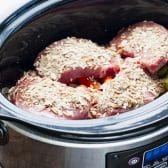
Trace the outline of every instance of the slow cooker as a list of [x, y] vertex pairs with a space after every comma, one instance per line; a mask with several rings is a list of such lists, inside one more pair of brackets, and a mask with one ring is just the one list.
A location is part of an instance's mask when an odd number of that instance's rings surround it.
[[[41, 167], [68, 168], [164, 168], [168, 168], [168, 93], [164, 94], [152, 102], [139, 108], [120, 115], [100, 119], [86, 120], [65, 120], [51, 119], [31, 114], [18, 108], [8, 101], [5, 94], [5, 88], [14, 85], [24, 71], [30, 70], [37, 54], [46, 46], [54, 41], [62, 39], [68, 36], [72, 36], [84, 38], [88, 38], [99, 44], [105, 44], [122, 28], [136, 22], [146, 20], [151, 20], [166, 26], [168, 25], [168, 0], [136, 0], [132, 1], [128, 0], [119, 1], [115, 0], [34, 0], [26, 3], [13, 12], [0, 23], [0, 86], [1, 90], [0, 101], [0, 119], [4, 122], [1, 122], [1, 145], [6, 144], [9, 138], [8, 133], [8, 127], [22, 134], [35, 140], [32, 145], [45, 149], [41, 146], [47, 146], [47, 154], [51, 150], [53, 157], [44, 154], [45, 159], [41, 160], [40, 158], [35, 161], [44, 163]], [[24, 167], [38, 167], [38, 162], [32, 166], [31, 163]], [[37, 153], [32, 153], [32, 158], [37, 157]], [[45, 162], [49, 163], [46, 166]]]

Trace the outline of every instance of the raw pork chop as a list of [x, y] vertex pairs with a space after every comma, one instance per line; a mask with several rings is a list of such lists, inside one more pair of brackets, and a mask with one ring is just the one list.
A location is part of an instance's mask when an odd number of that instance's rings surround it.
[[47, 77], [49, 77], [54, 80], [62, 82], [67, 84], [72, 83], [77, 79], [81, 77], [93, 77], [96, 79], [103, 78], [106, 76], [113, 76], [113, 77], [118, 73], [120, 69], [118, 65], [117, 64], [113, 62], [112, 58], [118, 56], [117, 53], [107, 50], [103, 47], [101, 47], [89, 40], [72, 37], [73, 38], [68, 38], [55, 42], [49, 46], [39, 54], [34, 65], [39, 75]]
[[130, 110], [141, 106], [152, 101], [162, 93], [165, 91], [162, 80], [157, 79], [153, 79], [144, 72], [142, 68], [140, 68], [139, 64], [136, 64], [136, 59], [131, 58], [127, 58], [127, 59], [123, 65], [122, 64], [121, 70], [116, 76], [115, 78], [111, 80], [107, 80], [102, 86], [102, 92], [96, 93], [94, 94], [97, 96], [98, 102], [92, 109], [91, 111], [91, 115], [93, 118], [97, 118], [109, 116], [117, 114], [128, 111]]
[[151, 21], [143, 21], [130, 26], [127, 28], [119, 32], [119, 34], [112, 40], [110, 44], [112, 48], [113, 47], [116, 46], [118, 50], [122, 57], [138, 57], [140, 58], [138, 62], [140, 63], [141, 67], [153, 74], [155, 73], [168, 62], [168, 30], [162, 26], [158, 24]]
[[9, 91], [9, 98], [14, 104], [22, 109], [39, 114], [56, 117], [59, 117], [67, 119], [85, 119], [88, 117], [88, 113], [94, 100], [93, 99], [89, 92], [83, 87], [76, 87], [78, 88], [69, 87], [64, 84], [54, 81], [49, 78], [42, 78], [38, 76], [33, 72], [29, 72], [24, 75], [18, 82], [16, 86], [11, 88]]

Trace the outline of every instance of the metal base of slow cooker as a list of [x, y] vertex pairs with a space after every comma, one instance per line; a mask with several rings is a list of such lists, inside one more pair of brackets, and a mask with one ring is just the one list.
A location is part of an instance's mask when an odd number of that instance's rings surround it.
[[[33, 139], [30, 139], [22, 136], [23, 141], [20, 138], [20, 143], [17, 143], [16, 147], [17, 149], [20, 145], [21, 150], [16, 149], [13, 143], [17, 141], [15, 136], [15, 140], [10, 139], [9, 144], [3, 148], [8, 149], [8, 154], [13, 154], [19, 157], [13, 157], [15, 164], [19, 165], [20, 159], [24, 158], [25, 162], [22, 163], [21, 167], [36, 167], [40, 165], [41, 168], [79, 168], [144, 168], [155, 168], [153, 167], [161, 168], [159, 167], [166, 168], [168, 163], [168, 145], [165, 143], [168, 143], [168, 126], [157, 130], [153, 132], [132, 138], [118, 141], [102, 143], [95, 143], [93, 144], [78, 142], [61, 140], [54, 136], [44, 134], [40, 132], [36, 132], [32, 129], [16, 123], [7, 122], [6, 124], [11, 128], [20, 133]], [[153, 148], [152, 155], [153, 160], [148, 161], [148, 163], [145, 159], [145, 153], [152, 150]], [[163, 146], [166, 151], [163, 156]], [[23, 152], [22, 157], [18, 154]], [[3, 147], [2, 146], [0, 149], [1, 151]], [[11, 145], [13, 147], [10, 149]], [[12, 151], [16, 150], [17, 152]]]

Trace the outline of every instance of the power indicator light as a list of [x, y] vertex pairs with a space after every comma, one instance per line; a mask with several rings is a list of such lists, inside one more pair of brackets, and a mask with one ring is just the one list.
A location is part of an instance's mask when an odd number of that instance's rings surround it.
[[133, 157], [135, 158], [131, 158], [128, 162], [128, 163], [130, 166], [135, 165], [138, 163], [139, 163], [140, 159], [139, 157]]

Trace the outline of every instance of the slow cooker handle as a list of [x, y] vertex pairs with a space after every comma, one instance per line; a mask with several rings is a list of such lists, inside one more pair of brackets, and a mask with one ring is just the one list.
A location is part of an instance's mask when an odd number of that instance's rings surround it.
[[9, 135], [7, 127], [1, 120], [0, 122], [0, 145], [6, 145], [8, 143], [9, 139]]
[[24, 119], [17, 117], [16, 116], [11, 114], [12, 113], [8, 113], [8, 112], [5, 108], [5, 106], [1, 105], [1, 102], [0, 104], [0, 120], [9, 121], [20, 123], [24, 124], [28, 124], [29, 123], [25, 120], [27, 119]]
[[[27, 120], [26, 119], [26, 118], [19, 117], [14, 115], [13, 114], [8, 112], [8, 110], [6, 110], [5, 106], [3, 106], [0, 102], [0, 122], [5, 121], [9, 121], [14, 122], [19, 124], [19, 123], [25, 126], [32, 126], [39, 127], [39, 124], [38, 123], [34, 123], [33, 121], [33, 123]], [[7, 128], [6, 129], [7, 131]]]
[[29, 124], [30, 123], [25, 120], [27, 119], [24, 119], [17, 117], [16, 116], [11, 114], [12, 113], [8, 113], [8, 112], [2, 104], [0, 102], [0, 123], [1, 121], [1, 120], [8, 121], [10, 121], [24, 124], [25, 125]]

